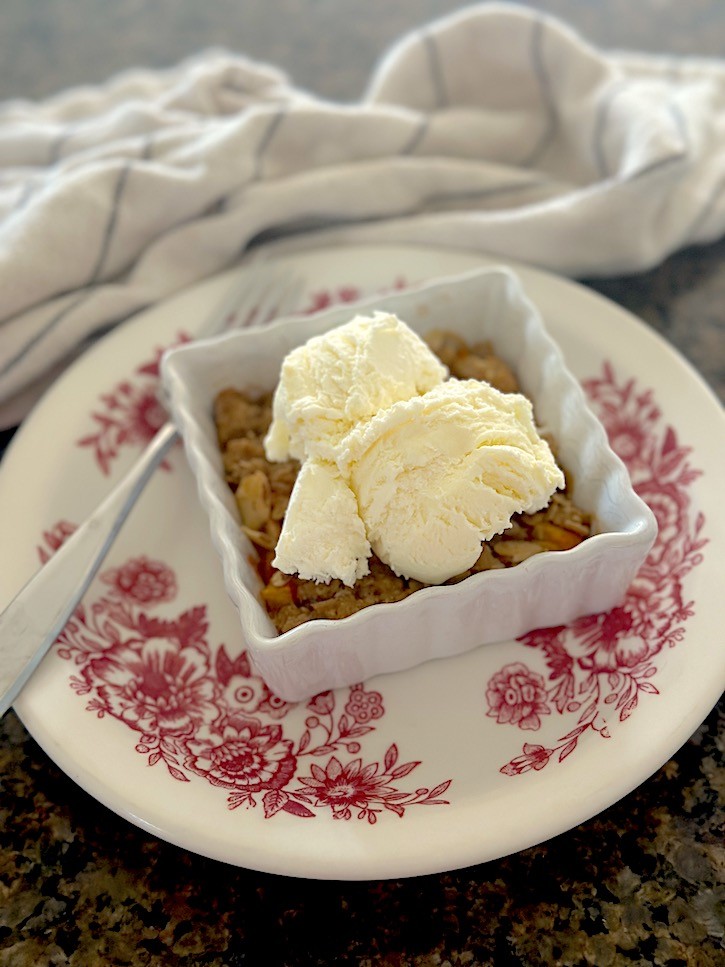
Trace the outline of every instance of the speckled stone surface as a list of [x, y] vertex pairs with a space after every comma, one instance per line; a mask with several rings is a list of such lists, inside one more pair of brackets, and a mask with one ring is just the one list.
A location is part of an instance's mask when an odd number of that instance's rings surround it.
[[715, 967], [723, 963], [725, 833], [725, 711], [713, 712], [689, 743], [646, 784], [598, 817], [545, 844], [504, 859], [450, 873], [405, 880], [366, 883], [304, 882], [231, 868], [158, 841], [122, 821], [85, 795], [47, 760], [11, 713], [0, 725], [0, 768], [3, 779], [0, 940], [1, 965], [71, 964], [290, 965], [478, 965], [622, 964]]
[[[468, 965], [644, 965], [719, 967], [725, 963], [725, 704], [721, 702], [693, 737], [655, 776], [601, 815], [547, 843], [486, 865], [408, 880], [356, 883], [303, 882], [228, 867], [161, 842], [123, 821], [84, 793], [53, 765], [11, 712], [0, 723], [0, 967], [115, 965], [379, 965], [429, 967]], [[278, 0], [246, 5], [223, 0], [202, 4], [188, 0], [132, 0], [116, 5], [101, 0], [35, 1], [0, 5], [0, 98], [44, 96], [71, 84], [100, 81], [116, 70], [136, 64], [163, 66], [208, 45], [222, 44], [283, 66], [297, 82], [330, 98], [355, 99], [382, 50], [403, 31], [460, 6], [444, 0], [350, 0]], [[725, 242], [681, 252], [647, 274], [592, 283], [598, 291], [629, 308], [673, 343], [725, 400]], [[543, 0], [532, 5], [564, 17], [599, 45], [721, 56], [725, 50], [725, 4], [720, 0]]]

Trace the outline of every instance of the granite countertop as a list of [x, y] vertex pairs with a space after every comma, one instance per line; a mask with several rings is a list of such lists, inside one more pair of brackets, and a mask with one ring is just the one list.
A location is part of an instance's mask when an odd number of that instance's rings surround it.
[[[656, 965], [706, 967], [725, 964], [725, 705], [722, 700], [688, 742], [653, 776], [605, 812], [550, 841], [505, 858], [452, 872], [409, 879], [354, 883], [303, 881], [230, 867], [163, 842], [123, 820], [85, 793], [53, 764], [10, 711], [0, 722], [0, 967], [35, 965], [310, 965], [345, 964], [438, 967], [465, 965]], [[57, 5], [40, 2], [0, 8], [0, 98], [44, 96], [71, 84], [97, 81], [131, 64], [168, 65], [200, 48], [218, 43], [284, 66], [296, 81], [330, 98], [355, 98], [380, 52], [403, 31], [459, 6], [442, 0], [340, 4], [327, 0], [271, 0], [249, 12], [226, 0], [204, 5], [185, 0], [106, 4], [101, 0], [79, 0]], [[600, 292], [630, 309], [680, 350], [720, 398], [725, 400], [725, 241], [680, 252], [647, 274], [590, 283]], [[718, 0], [642, 0], [636, 5], [627, 0], [543, 0], [532, 5], [565, 17], [596, 43], [676, 54], [721, 55], [725, 48], [725, 6]]]

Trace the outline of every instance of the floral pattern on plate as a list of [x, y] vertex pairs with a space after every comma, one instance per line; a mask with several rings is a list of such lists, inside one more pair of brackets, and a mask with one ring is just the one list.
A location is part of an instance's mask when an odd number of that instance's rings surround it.
[[[291, 706], [274, 696], [252, 669], [245, 653], [232, 660], [222, 644], [215, 650], [208, 644], [206, 606], [197, 606], [171, 620], [149, 616], [150, 609], [177, 596], [176, 576], [168, 564], [140, 556], [100, 575], [108, 590], [89, 605], [82, 604], [58, 640], [58, 654], [80, 666], [70, 684], [99, 717], [111, 715], [139, 734], [136, 750], [153, 766], [163, 762], [172, 778], [185, 783], [194, 774], [227, 791], [228, 808], [263, 806], [266, 819], [282, 811], [306, 819], [327, 808], [336, 819], [362, 818], [373, 824], [383, 809], [402, 817], [409, 805], [444, 805], [450, 778], [431, 788], [403, 789], [397, 784], [420, 764], [419, 760], [399, 764], [397, 744], [391, 742], [382, 761], [363, 762], [362, 742], [385, 714], [383, 695], [359, 685], [337, 693], [325, 692], [307, 702], [304, 730], [284, 729]], [[557, 716], [568, 717], [572, 727], [549, 744], [524, 742], [521, 753], [500, 767], [502, 774], [515, 777], [569, 757], [587, 731], [608, 739], [611, 715], [623, 723], [635, 710], [642, 694], [657, 696], [655, 656], [681, 641], [694, 604], [684, 598], [683, 579], [702, 559], [704, 516], [692, 513], [688, 489], [701, 473], [689, 464], [690, 448], [682, 445], [673, 427], [661, 427], [661, 413], [650, 390], [639, 390], [634, 380], [620, 383], [608, 362], [601, 376], [584, 381], [583, 386], [608, 433], [612, 447], [627, 464], [636, 490], [656, 513], [660, 535], [622, 605], [607, 613], [585, 617], [568, 626], [531, 631], [520, 642], [542, 653], [546, 676], [521, 661], [507, 663], [486, 682], [487, 716], [499, 724], [534, 733]], [[107, 475], [122, 446], [144, 446], [167, 418], [156, 397], [160, 349], [100, 400], [102, 411], [91, 412], [97, 429], [76, 442], [92, 450], [98, 468]], [[363, 292], [353, 285], [311, 293], [304, 313], [359, 299]], [[39, 552], [44, 561], [73, 530], [73, 525], [60, 521], [45, 537]], [[399, 278], [389, 288], [405, 287]]]
[[[449, 779], [431, 788], [401, 789], [401, 781], [418, 767], [421, 761], [400, 762], [397, 744], [389, 744], [382, 761], [366, 760], [360, 755], [365, 740], [386, 713], [382, 694], [359, 684], [343, 691], [319, 693], [306, 704], [303, 730], [284, 722], [293, 706], [278, 699], [254, 673], [244, 651], [232, 660], [223, 645], [214, 648], [209, 644], [206, 605], [195, 606], [170, 619], [153, 615], [154, 608], [172, 602], [178, 594], [176, 574], [164, 563], [141, 555], [101, 574], [104, 593], [78, 608], [57, 641], [57, 655], [79, 666], [69, 682], [78, 695], [87, 697], [87, 709], [101, 718], [111, 716], [137, 734], [136, 751], [145, 756], [150, 767], [162, 762], [173, 779], [187, 783], [193, 774], [226, 791], [229, 808], [263, 806], [265, 819], [283, 811], [301, 818], [313, 818], [318, 810], [330, 810], [334, 819], [361, 819], [373, 825], [384, 810], [402, 818], [411, 805], [445, 805]], [[39, 557], [45, 561], [75, 529], [67, 522], [61, 522], [45, 534]]]
[[[79, 447], [88, 448], [98, 469], [105, 475], [109, 475], [114, 462], [124, 447], [145, 447], [169, 418], [158, 398], [159, 366], [165, 347], [156, 349], [152, 357], [136, 367], [132, 377], [119, 382], [108, 392], [101, 395], [95, 409], [90, 413], [93, 429], [75, 442]], [[187, 334], [180, 333], [172, 345], [178, 345], [191, 340]], [[168, 463], [161, 466], [168, 470]]]
[[694, 613], [693, 601], [686, 600], [683, 579], [702, 559], [704, 515], [692, 512], [689, 488], [701, 473], [689, 464], [690, 448], [682, 445], [673, 427], [661, 425], [661, 415], [650, 390], [640, 391], [633, 380], [619, 383], [611, 365], [605, 364], [602, 375], [585, 381], [583, 385], [607, 431], [612, 447], [627, 465], [636, 491], [649, 505], [657, 518], [659, 533], [655, 543], [622, 604], [608, 612], [579, 619], [569, 626], [536, 630], [522, 637], [521, 642], [542, 652], [548, 672], [547, 678], [520, 662], [508, 664], [490, 678], [486, 689], [487, 715], [502, 725], [513, 725], [527, 731], [539, 731], [543, 716], [576, 714], [574, 726], [549, 745], [525, 742], [521, 753], [500, 768], [504, 774], [514, 776], [541, 769], [554, 760], [561, 762], [571, 754], [584, 734], [593, 731], [603, 738], [610, 737], [608, 722], [613, 715], [623, 722], [634, 712], [641, 696], [659, 694], [653, 682], [657, 669], [653, 660], [664, 648], [673, 647], [684, 638], [684, 624]]

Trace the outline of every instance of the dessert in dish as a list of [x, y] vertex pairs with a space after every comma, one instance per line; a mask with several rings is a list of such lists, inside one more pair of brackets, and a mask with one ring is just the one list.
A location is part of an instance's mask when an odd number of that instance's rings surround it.
[[[443, 585], [423, 586], [397, 576], [371, 556], [369, 573], [350, 586], [305, 581], [272, 571], [271, 562], [299, 461], [266, 462], [264, 440], [283, 361], [298, 346], [351, 320], [350, 305], [335, 306], [314, 315], [281, 320], [260, 329], [251, 328], [169, 350], [161, 362], [162, 379], [223, 567], [226, 588], [241, 617], [237, 649], [243, 648], [271, 690], [288, 702], [303, 699], [323, 690], [361, 682], [376, 675], [409, 669], [429, 660], [455, 656], [488, 643], [514, 639], [538, 627], [558, 625], [617, 606], [651, 546], [657, 531], [652, 513], [634, 491], [625, 467], [609, 446], [604, 429], [590, 409], [581, 389], [514, 273], [502, 268], [477, 270], [358, 302], [354, 311], [364, 315], [378, 310], [397, 315], [425, 339], [435, 329], [454, 330], [472, 348], [488, 339], [495, 347], [497, 360], [516, 373], [521, 392], [533, 402], [537, 420], [554, 442], [558, 461], [571, 475], [568, 489], [555, 492], [546, 510], [535, 512], [529, 521], [517, 514], [511, 527], [487, 543], [467, 578], [457, 574]], [[237, 459], [251, 463], [234, 471], [227, 455], [228, 473], [260, 470], [269, 479], [269, 496], [261, 476], [233, 494], [226, 477], [213, 414], [215, 397], [228, 386], [243, 388], [251, 401], [227, 397], [228, 408], [255, 409], [245, 416], [256, 426], [254, 434], [238, 437]], [[338, 599], [333, 606], [317, 600], [320, 620], [304, 620], [281, 632], [272, 620], [259, 591], [308, 606], [303, 597], [315, 591]], [[446, 339], [439, 354], [453, 375], [463, 380], [482, 375], [488, 380], [499, 365], [486, 355], [465, 357], [457, 373], [445, 353], [456, 353], [456, 340]], [[326, 620], [325, 609], [353, 608], [351, 600], [367, 585], [380, 604], [360, 608], [344, 620]], [[241, 529], [238, 500], [261, 508], [248, 535]], [[561, 553], [541, 553], [532, 545], [574, 540], [587, 537]], [[475, 573], [488, 562], [496, 562], [482, 573]]]
[[485, 343], [469, 344], [453, 332], [432, 331], [424, 341], [393, 315], [378, 313], [356, 319], [293, 350], [284, 360], [276, 391], [254, 398], [235, 388], [222, 390], [215, 400], [215, 422], [227, 480], [234, 493], [244, 532], [256, 547], [263, 603], [280, 633], [315, 618], [344, 618], [372, 604], [398, 601], [429, 585], [458, 582], [478, 572], [511, 567], [540, 552], [571, 549], [591, 534], [591, 516], [574, 505], [547, 441], [535, 430], [529, 401], [522, 397], [513, 370]]
[[534, 426], [531, 402], [517, 393], [503, 393], [486, 381], [453, 378], [424, 341], [395, 315], [377, 312], [369, 316], [357, 315], [344, 325], [309, 340], [286, 356], [273, 400], [273, 421], [265, 440], [265, 453], [270, 460], [284, 460], [293, 456], [303, 461], [282, 527], [273, 564], [282, 571], [319, 582], [337, 579], [350, 586], [369, 572], [368, 559], [373, 552], [399, 576], [437, 585], [470, 567], [479, 556], [481, 543], [505, 529], [516, 512], [541, 510], [564, 480], [548, 446]]

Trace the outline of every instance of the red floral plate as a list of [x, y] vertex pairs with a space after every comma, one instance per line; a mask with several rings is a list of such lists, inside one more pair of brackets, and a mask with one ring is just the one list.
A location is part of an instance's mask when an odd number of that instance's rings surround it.
[[[15, 707], [31, 733], [62, 769], [100, 802], [163, 839], [232, 864], [283, 874], [322, 878], [384, 878], [435, 872], [493, 859], [562, 833], [613, 803], [651, 775], [691, 734], [716, 702], [725, 683], [725, 658], [720, 639], [721, 562], [725, 554], [725, 520], [719, 492], [725, 464], [722, 447], [712, 446], [725, 424], [719, 403], [672, 348], [629, 314], [580, 286], [533, 269], [514, 267], [606, 426], [614, 448], [628, 464], [635, 487], [658, 516], [659, 538], [622, 606], [601, 615], [329, 693], [292, 707], [275, 697], [252, 671], [182, 451], [177, 449], [149, 485], [79, 610]], [[156, 401], [158, 359], [163, 348], [190, 337], [233, 279], [230, 273], [199, 286], [128, 322], [79, 359], [45, 396], [17, 435], [0, 468], [0, 510], [4, 552], [0, 561], [0, 602], [5, 603], [105, 494], [165, 418]], [[301, 311], [493, 262], [466, 253], [409, 247], [347, 248], [277, 256], [307, 280]]]

